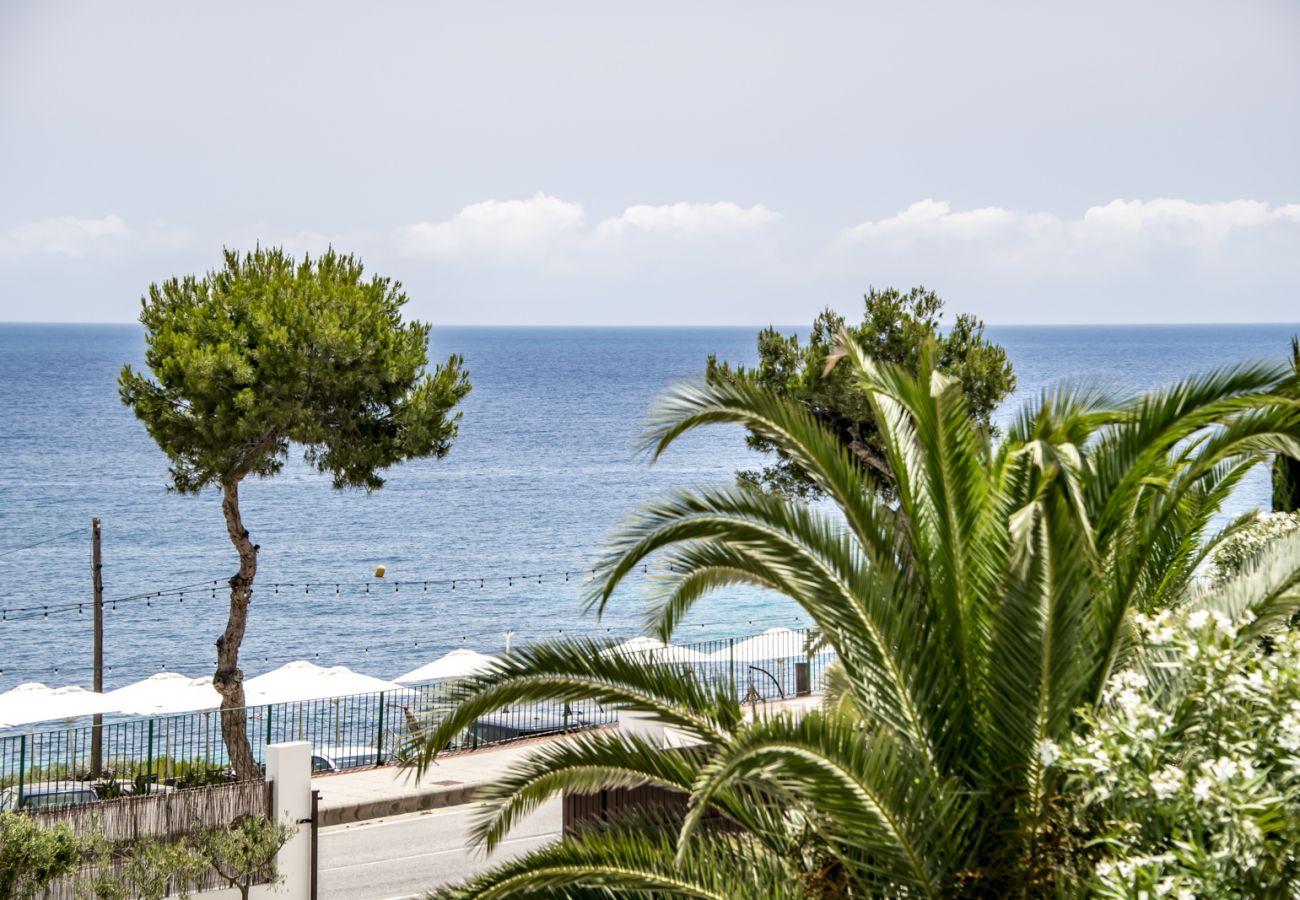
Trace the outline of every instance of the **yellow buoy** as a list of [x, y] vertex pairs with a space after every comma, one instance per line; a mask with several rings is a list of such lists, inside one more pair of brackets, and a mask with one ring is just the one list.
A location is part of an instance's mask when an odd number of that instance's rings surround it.
[[386, 571], [385, 566], [381, 565], [378, 565], [375, 570], [375, 578], [383, 578]]

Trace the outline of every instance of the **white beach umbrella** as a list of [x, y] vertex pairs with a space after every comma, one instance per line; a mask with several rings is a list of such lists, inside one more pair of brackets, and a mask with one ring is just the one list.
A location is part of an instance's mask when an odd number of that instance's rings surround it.
[[0, 695], [0, 726], [14, 726], [54, 720], [70, 720], [89, 715], [116, 712], [116, 707], [102, 694], [87, 690], [78, 686], [51, 688], [39, 683], [26, 683]]
[[110, 692], [105, 695], [115, 706], [116, 710], [127, 713], [154, 716], [167, 716], [190, 712], [217, 709], [221, 704], [221, 696], [215, 689], [210, 678], [194, 678], [178, 673], [162, 672]]
[[339, 742], [341, 723], [340, 699], [350, 695], [408, 690], [403, 685], [359, 673], [343, 666], [321, 667], [307, 661], [301, 660], [285, 664], [274, 670], [245, 681], [246, 704], [250, 707], [277, 704], [298, 704], [295, 718], [298, 724], [299, 740], [306, 739], [307, 717], [303, 713], [301, 704], [309, 701], [329, 699], [334, 703], [335, 744]]
[[737, 643], [731, 647], [726, 647], [710, 655], [711, 661], [720, 662], [732, 660], [739, 662], [753, 662], [769, 660], [783, 660], [804, 655], [804, 639], [800, 632], [784, 627], [769, 629], [760, 634]]
[[300, 660], [288, 663], [272, 671], [255, 677], [245, 682], [246, 703], [250, 706], [298, 702], [339, 697], [356, 694], [404, 690], [403, 685], [359, 673], [343, 666], [321, 667], [307, 661]]
[[652, 664], [695, 663], [709, 661], [710, 655], [687, 648], [665, 643], [657, 639], [644, 636], [638, 636], [602, 651], [600, 655], [605, 657], [620, 656], [630, 657]]
[[468, 648], [458, 648], [431, 662], [410, 671], [393, 680], [398, 683], [409, 684], [446, 679], [464, 678], [485, 672], [497, 661], [497, 657], [483, 654]]
[[[114, 704], [115, 710], [127, 713], [151, 716], [168, 717], [195, 711], [204, 711], [204, 728], [205, 760], [211, 760], [211, 725], [208, 713], [220, 706], [222, 699], [209, 678], [194, 678], [178, 673], [162, 672], [107, 693], [106, 698]], [[170, 768], [172, 724], [169, 717], [164, 729], [164, 758]]]
[[[70, 770], [76, 771], [77, 755], [72, 726], [73, 720], [85, 716], [115, 712], [117, 708], [102, 694], [76, 686], [52, 688], [40, 683], [26, 683], [0, 695], [0, 727], [27, 725], [33, 735], [35, 723], [62, 719], [67, 725], [67, 762]], [[35, 770], [35, 754], [33, 754], [33, 770]]]

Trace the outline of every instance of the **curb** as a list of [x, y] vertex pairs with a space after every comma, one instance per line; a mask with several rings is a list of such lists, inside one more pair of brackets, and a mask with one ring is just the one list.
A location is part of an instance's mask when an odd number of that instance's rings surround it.
[[417, 793], [319, 809], [319, 828], [353, 823], [378, 818], [396, 816], [472, 803], [481, 784], [469, 783], [452, 787], [433, 789]]

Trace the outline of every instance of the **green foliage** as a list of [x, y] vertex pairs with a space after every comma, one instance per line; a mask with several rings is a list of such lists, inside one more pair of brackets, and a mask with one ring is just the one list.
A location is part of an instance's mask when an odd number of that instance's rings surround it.
[[[592, 701], [648, 714], [696, 745], [690, 753], [615, 732], [564, 742], [519, 763], [491, 790], [474, 834], [489, 848], [521, 817], [555, 794], [652, 784], [680, 795], [685, 818], [667, 834], [638, 842], [626, 829], [580, 835], [489, 872], [445, 896], [664, 896], [727, 897], [725, 884], [747, 885], [755, 870], [790, 895], [805, 897], [1039, 897], [1070, 894], [1092, 878], [1094, 834], [1067, 827], [1072, 788], [1046, 751], [1086, 732], [1095, 712], [1116, 703], [1143, 651], [1137, 616], [1181, 609], [1236, 623], [1231, 642], [1245, 653], [1300, 605], [1300, 541], [1280, 544], [1269, 563], [1204, 592], [1197, 577], [1221, 503], [1248, 470], [1271, 454], [1300, 449], [1296, 398], [1283, 372], [1259, 365], [1224, 369], [1124, 400], [1063, 386], [1025, 408], [994, 448], [956, 380], [938, 369], [935, 346], [923, 346], [915, 369], [876, 362], [851, 338], [832, 355], [867, 399], [894, 487], [894, 500], [868, 489], [860, 461], [806, 408], [746, 380], [718, 379], [672, 391], [652, 417], [647, 447], [656, 457], [683, 434], [709, 424], [743, 425], [782, 451], [830, 502], [814, 505], [742, 487], [672, 493], [647, 505], [613, 540], [590, 602], [603, 612], [624, 577], [655, 560], [663, 570], [646, 612], [647, 626], [664, 639], [712, 591], [734, 584], [758, 585], [786, 595], [809, 616], [823, 646], [838, 656], [833, 695], [824, 711], [804, 716], [744, 717], [731, 687], [705, 684], [680, 671], [600, 655], [598, 646], [575, 640], [520, 650], [495, 670], [470, 681], [471, 695], [426, 735], [418, 765], [427, 766], [447, 740], [493, 709], [520, 703]], [[1167, 660], [1158, 657], [1140, 669], [1153, 685]], [[720, 841], [709, 819], [725, 820], [728, 840]]]
[[[1045, 748], [1054, 765], [1067, 774], [1066, 787], [1075, 798], [1075, 827], [1087, 838], [1096, 863], [1093, 890], [1096, 896], [1134, 899], [1157, 896], [1235, 898], [1290, 897], [1300, 879], [1300, 633], [1283, 631], [1265, 647], [1235, 640], [1250, 615], [1237, 622], [1220, 610], [1192, 609], [1139, 620], [1146, 663], [1116, 677], [1101, 709], [1085, 716], [1087, 728], [1061, 748]], [[1290, 537], [1289, 553], [1300, 553], [1300, 538]], [[1158, 664], [1159, 679], [1142, 673]]]
[[132, 842], [124, 848], [116, 847], [101, 838], [92, 838], [83, 850], [90, 863], [79, 881], [80, 892], [98, 900], [163, 900], [168, 896], [187, 897], [190, 886], [210, 867], [207, 859], [184, 838], [169, 842], [148, 838]]
[[18, 813], [0, 812], [0, 900], [25, 900], [39, 894], [53, 880], [74, 871], [81, 861], [80, 845], [75, 835], [64, 824], [48, 830], [40, 827], [28, 816]]
[[335, 487], [380, 488], [382, 470], [408, 458], [446, 455], [456, 434], [458, 417], [449, 413], [470, 389], [458, 355], [426, 373], [429, 325], [403, 322], [399, 311], [408, 299], [396, 282], [376, 276], [364, 281], [362, 264], [353, 257], [333, 252], [297, 263], [279, 249], [259, 249], [246, 254], [226, 250], [223, 268], [200, 278], [189, 276], [152, 285], [142, 303], [141, 321], [146, 329], [147, 363], [156, 381], [126, 366], [120, 376], [120, 393], [170, 460], [174, 489], [185, 493], [251, 476], [272, 476], [283, 467], [291, 443], [303, 446], [307, 460], [332, 477]]
[[171, 770], [175, 775], [168, 781], [172, 786], [182, 789], [205, 787], [227, 784], [232, 781], [232, 773], [226, 767], [211, 765], [204, 762], [177, 762]]
[[[769, 326], [758, 334], [759, 363], [756, 368], [733, 367], [711, 355], [708, 361], [707, 378], [759, 386], [803, 405], [817, 421], [833, 431], [858, 460], [869, 483], [887, 493], [892, 492], [892, 478], [869, 396], [845, 366], [827, 370], [827, 363], [841, 334], [848, 334], [866, 354], [878, 362], [894, 364], [913, 374], [917, 373], [923, 345], [934, 343], [935, 368], [960, 380], [968, 408], [982, 427], [989, 428], [992, 411], [1015, 388], [1015, 378], [1004, 350], [984, 338], [984, 324], [969, 314], [959, 314], [946, 334], [941, 331], [944, 303], [935, 292], [916, 286], [905, 294], [894, 288], [868, 291], [862, 323], [846, 328], [844, 318], [828, 308], [815, 319], [806, 346], [795, 335], [785, 336]], [[737, 473], [741, 483], [804, 498], [819, 496], [814, 480], [793, 461], [780, 445], [751, 428], [746, 441], [752, 449], [776, 456], [777, 462], [762, 469]]]
[[264, 816], [246, 816], [234, 822], [229, 827], [206, 830], [195, 836], [196, 846], [204, 859], [228, 885], [239, 890], [242, 897], [246, 900], [253, 885], [262, 881], [267, 875], [271, 884], [278, 884], [283, 878], [274, 872], [275, 855], [297, 831], [296, 827], [275, 822]]
[[173, 894], [186, 897], [185, 888], [205, 871], [209, 864], [205, 856], [184, 842], [166, 843], [151, 840], [139, 842], [133, 847], [124, 873], [139, 900], [160, 900]]
[[[1272, 470], [1272, 507], [1275, 512], [1300, 512], [1300, 459], [1279, 453], [1274, 460]], [[1293, 375], [1300, 381], [1300, 336], [1293, 336], [1291, 343], [1291, 363]]]
[[116, 844], [96, 834], [82, 841], [63, 823], [51, 829], [40, 828], [29, 815], [0, 812], [0, 900], [19, 900], [36, 896], [55, 879], [75, 873], [78, 895], [104, 900], [160, 900], [171, 895], [185, 897], [191, 886], [210, 868], [246, 899], [255, 883], [279, 883], [274, 870], [275, 855], [298, 830], [295, 826], [280, 824], [260, 815], [243, 817], [226, 827], [207, 828], [171, 841], [148, 837]]
[[1209, 562], [1212, 579], [1218, 582], [1226, 581], [1253, 567], [1267, 548], [1280, 538], [1300, 529], [1300, 512], [1282, 512], [1269, 514], [1261, 513], [1243, 521], [1215, 547]]

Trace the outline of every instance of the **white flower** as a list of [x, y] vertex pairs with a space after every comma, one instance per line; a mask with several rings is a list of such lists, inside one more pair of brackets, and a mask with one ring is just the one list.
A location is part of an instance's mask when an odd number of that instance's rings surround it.
[[1201, 775], [1194, 783], [1192, 792], [1195, 800], [1199, 803], [1203, 803], [1208, 801], [1212, 795], [1214, 784], [1210, 778]]
[[1246, 819], [1241, 826], [1241, 830], [1244, 837], [1249, 841], [1256, 844], [1263, 840], [1263, 835], [1261, 830], [1254, 820], [1250, 819]]
[[1203, 764], [1203, 768], [1216, 780], [1221, 783], [1225, 783], [1233, 779], [1241, 771], [1236, 761], [1228, 757], [1220, 757], [1211, 763]]
[[1170, 765], [1155, 773], [1151, 778], [1151, 786], [1157, 797], [1161, 799], [1166, 799], [1174, 795], [1180, 788], [1185, 777], [1185, 772], [1176, 766]]
[[1140, 710], [1143, 705], [1142, 696], [1135, 691], [1127, 688], [1118, 693], [1115, 699], [1116, 704], [1127, 714], [1131, 717]]
[[1209, 618], [1209, 613], [1205, 610], [1196, 610], [1189, 614], [1187, 619], [1187, 623], [1190, 628], [1194, 630], [1199, 630], [1204, 627]]
[[1230, 618], [1220, 610], [1214, 610], [1211, 614], [1215, 624], [1215, 631], [1219, 634], [1229, 639], [1235, 638], [1237, 631]]
[[1293, 711], [1289, 711], [1279, 720], [1276, 739], [1278, 745], [1285, 749], [1293, 752], [1300, 749], [1300, 715]]
[[1149, 683], [1147, 678], [1140, 673], [1133, 670], [1124, 670], [1117, 675], [1116, 679], [1119, 685], [1123, 688], [1138, 690], [1146, 688]]
[[1050, 767], [1056, 763], [1060, 758], [1061, 754], [1059, 746], [1053, 741], [1049, 739], [1044, 739], [1039, 742], [1038, 749], [1038, 753], [1040, 761], [1043, 767]]

